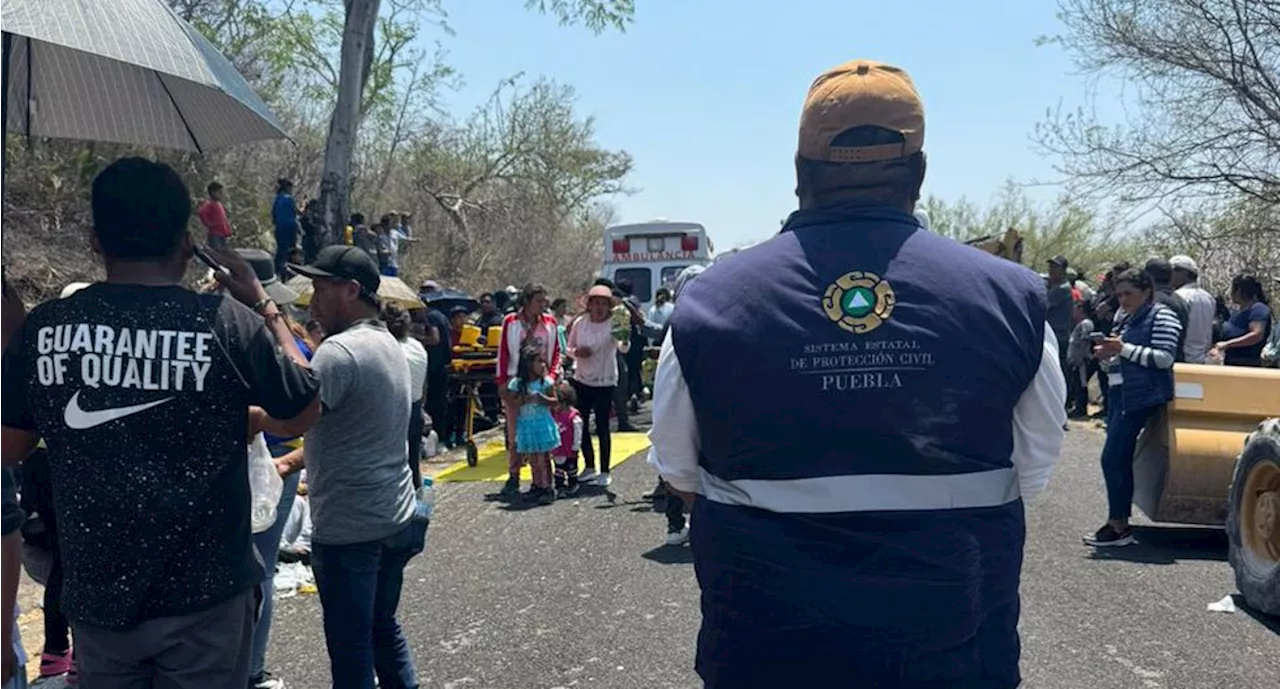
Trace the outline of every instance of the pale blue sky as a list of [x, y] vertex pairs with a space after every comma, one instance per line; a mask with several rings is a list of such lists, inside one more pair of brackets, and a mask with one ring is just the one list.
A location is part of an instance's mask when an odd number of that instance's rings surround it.
[[[548, 76], [577, 88], [579, 112], [595, 117], [601, 145], [628, 150], [636, 160], [629, 182], [639, 193], [616, 199], [620, 221], [635, 222], [659, 217], [703, 222], [721, 249], [768, 237], [794, 206], [793, 157], [800, 104], [813, 77], [828, 67], [858, 56], [899, 64], [911, 73], [925, 101], [929, 168], [925, 191], [946, 198], [985, 201], [1010, 177], [1021, 182], [1054, 179], [1052, 165], [1031, 146], [1032, 129], [1050, 107], [1083, 103], [1086, 84], [1058, 46], [1035, 46], [1036, 37], [1059, 31], [1053, 0], [794, 0], [790, 3], [745, 0], [639, 0], [636, 21], [624, 35], [613, 31], [597, 36], [524, 10], [522, 0], [456, 0], [446, 3], [457, 36], [443, 41], [467, 85], [449, 101], [459, 114], [482, 100], [500, 79], [516, 72]], [[1035, 189], [1036, 197], [1050, 197], [1053, 189]]]

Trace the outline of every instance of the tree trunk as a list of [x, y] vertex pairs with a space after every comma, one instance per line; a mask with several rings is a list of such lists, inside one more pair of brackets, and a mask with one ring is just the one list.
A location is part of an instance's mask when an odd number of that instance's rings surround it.
[[320, 189], [320, 201], [322, 212], [322, 245], [342, 242], [342, 230], [349, 213], [349, 200], [351, 189], [351, 165], [359, 122], [359, 114], [363, 91], [370, 69], [368, 62], [372, 51], [373, 33], [379, 9], [380, 0], [346, 0], [346, 14], [341, 55], [338, 93], [327, 140]]

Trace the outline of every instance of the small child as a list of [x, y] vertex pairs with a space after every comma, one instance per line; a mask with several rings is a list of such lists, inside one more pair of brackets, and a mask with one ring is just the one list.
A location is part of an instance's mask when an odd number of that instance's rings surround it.
[[206, 229], [206, 243], [209, 247], [217, 249], [227, 249], [232, 231], [223, 201], [224, 189], [223, 185], [216, 181], [211, 181], [207, 187], [208, 199], [201, 202], [197, 209], [197, 214]]
[[558, 404], [552, 414], [558, 428], [560, 439], [559, 445], [552, 453], [555, 477], [555, 488], [560, 495], [574, 495], [578, 490], [578, 459], [583, 437], [583, 420], [576, 406], [576, 394], [572, 386], [562, 381], [556, 388]]
[[[551, 470], [549, 453], [561, 444], [560, 433], [549, 407], [557, 402], [551, 394], [554, 390], [554, 383], [548, 376], [547, 366], [540, 348], [529, 347], [522, 350], [518, 365], [517, 376], [508, 383], [508, 390], [516, 395], [521, 406], [516, 421], [516, 448], [521, 464], [529, 463], [534, 484], [526, 495], [540, 504], [551, 504], [557, 497], [551, 482]], [[518, 484], [518, 473], [509, 478]]]

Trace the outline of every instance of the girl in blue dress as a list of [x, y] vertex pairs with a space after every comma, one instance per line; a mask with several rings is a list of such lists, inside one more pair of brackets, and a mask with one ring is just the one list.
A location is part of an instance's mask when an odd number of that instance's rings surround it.
[[554, 383], [548, 375], [547, 366], [541, 347], [529, 347], [522, 350], [518, 364], [517, 376], [508, 383], [508, 390], [516, 394], [520, 409], [515, 422], [516, 449], [521, 463], [529, 463], [534, 484], [526, 495], [541, 504], [550, 504], [557, 498], [552, 483], [551, 465], [549, 453], [560, 445], [560, 434], [549, 407], [555, 403]]

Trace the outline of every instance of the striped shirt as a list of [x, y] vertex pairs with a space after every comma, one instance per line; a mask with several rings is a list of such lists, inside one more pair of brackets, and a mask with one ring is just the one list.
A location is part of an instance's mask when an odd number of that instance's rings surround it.
[[[1182, 327], [1177, 315], [1173, 310], [1159, 303], [1153, 303], [1151, 307], [1151, 316], [1154, 320], [1152, 327], [1150, 346], [1127, 342], [1123, 346], [1119, 356], [1145, 368], [1168, 369], [1172, 367], [1176, 359]], [[1120, 370], [1118, 366], [1109, 373], [1109, 383], [1114, 386], [1123, 382]], [[1127, 319], [1120, 329], [1121, 338], [1128, 328], [1130, 323]]]

